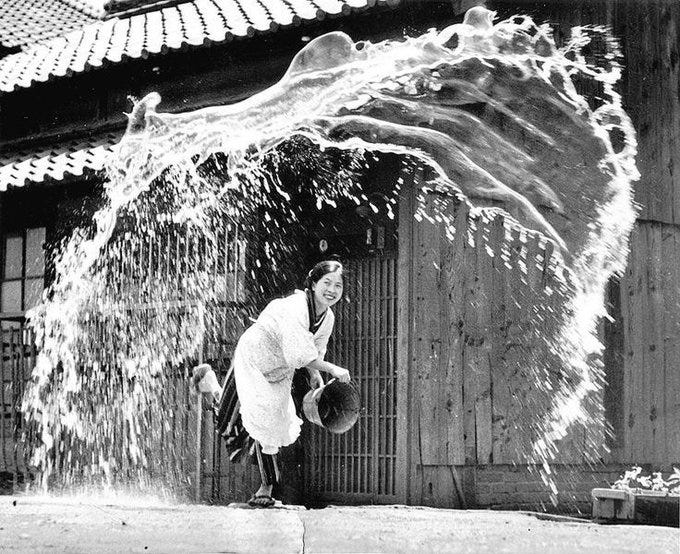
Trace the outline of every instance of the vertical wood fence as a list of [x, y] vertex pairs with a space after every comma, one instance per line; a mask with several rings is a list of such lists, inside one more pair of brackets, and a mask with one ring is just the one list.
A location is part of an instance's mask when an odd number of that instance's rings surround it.
[[625, 106], [637, 131], [638, 153], [636, 162], [642, 178], [634, 185], [635, 199], [641, 210], [631, 238], [631, 251], [626, 271], [621, 280], [621, 319], [623, 323], [623, 339], [619, 352], [623, 360], [622, 443], [618, 459], [629, 464], [653, 464], [653, 468], [669, 470], [680, 462], [680, 301], [680, 115], [680, 3], [668, 0], [650, 0], [646, 2], [612, 2], [612, 30], [622, 41], [625, 68], [622, 85]]
[[[425, 213], [441, 214], [443, 221], [418, 221], [400, 226], [400, 244], [411, 249], [411, 305], [408, 311], [412, 316], [410, 375], [406, 397], [411, 404], [408, 428], [411, 494], [412, 502], [439, 505], [460, 505], [458, 481], [451, 467], [477, 465], [526, 463], [535, 440], [540, 438], [558, 390], [571, 387], [580, 378], [566, 367], [553, 348], [561, 323], [569, 316], [565, 309], [569, 288], [559, 279], [560, 269], [551, 244], [535, 233], [520, 231], [499, 212], [485, 216], [470, 213], [466, 204], [434, 193], [425, 196]], [[559, 443], [560, 451], [555, 461], [562, 463], [582, 462], [590, 444], [604, 444], [603, 427], [575, 425]], [[399, 254], [409, 256], [408, 250]]]
[[621, 459], [637, 464], [652, 463], [658, 469], [668, 469], [680, 461], [680, 262], [680, 244], [680, 226], [647, 222], [636, 226], [631, 239], [631, 254], [628, 267], [622, 281], [622, 310], [627, 316], [624, 320], [625, 350], [624, 354], [623, 404], [622, 429], [624, 438]]

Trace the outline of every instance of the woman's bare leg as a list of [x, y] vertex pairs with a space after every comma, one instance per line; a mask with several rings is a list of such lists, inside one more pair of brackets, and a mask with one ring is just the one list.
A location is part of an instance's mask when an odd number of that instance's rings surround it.
[[255, 493], [248, 504], [265, 507], [273, 505], [272, 491], [274, 486], [280, 479], [280, 472], [278, 466], [276, 454], [264, 454], [259, 443], [255, 441], [255, 449], [261, 477], [261, 484], [259, 488]]

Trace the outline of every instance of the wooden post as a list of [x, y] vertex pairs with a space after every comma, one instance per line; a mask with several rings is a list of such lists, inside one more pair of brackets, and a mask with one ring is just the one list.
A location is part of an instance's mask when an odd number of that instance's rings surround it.
[[399, 201], [398, 256], [398, 273], [397, 292], [398, 296], [397, 317], [397, 365], [396, 372], [397, 386], [396, 397], [397, 409], [396, 428], [396, 483], [395, 494], [403, 502], [407, 504], [411, 502], [412, 487], [411, 444], [411, 415], [412, 411], [410, 390], [411, 376], [412, 321], [413, 313], [412, 283], [413, 263], [413, 237], [415, 198], [415, 182], [421, 175], [414, 176], [404, 171], [404, 189]]
[[[195, 477], [195, 500], [200, 503], [201, 497], [201, 475], [202, 465], [201, 461], [202, 453], [202, 423], [203, 401], [203, 394], [199, 391], [197, 396], [196, 409], [197, 413], [196, 422], [196, 430]], [[203, 345], [201, 344], [198, 357], [198, 362], [199, 364], [203, 363]]]

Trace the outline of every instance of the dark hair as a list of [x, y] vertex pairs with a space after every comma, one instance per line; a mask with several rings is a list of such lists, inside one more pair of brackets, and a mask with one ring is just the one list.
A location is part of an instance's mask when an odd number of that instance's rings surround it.
[[319, 281], [322, 277], [328, 273], [339, 272], [342, 276], [344, 273], [343, 265], [339, 262], [334, 260], [327, 260], [317, 263], [309, 272], [304, 283], [305, 288], [311, 289], [313, 284]]

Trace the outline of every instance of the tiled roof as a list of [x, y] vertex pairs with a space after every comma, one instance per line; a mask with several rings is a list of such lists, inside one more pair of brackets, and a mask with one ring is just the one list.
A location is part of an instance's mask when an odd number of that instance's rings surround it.
[[118, 143], [123, 133], [119, 132], [106, 132], [87, 139], [77, 139], [42, 148], [29, 147], [24, 151], [1, 152], [0, 157], [0, 192], [5, 190], [9, 187], [20, 187], [30, 183], [38, 183], [50, 180], [62, 180], [70, 176], [81, 176], [87, 171], [97, 171], [103, 169], [106, 157], [111, 153], [114, 145]]
[[86, 25], [102, 18], [104, 14], [80, 0], [0, 0], [0, 44], [7, 48], [25, 48], [30, 45], [48, 40], [75, 29], [79, 29]]
[[379, 4], [396, 5], [400, 0], [193, 0], [173, 6], [125, 18], [115, 18], [86, 25], [65, 35], [35, 46], [27, 51], [7, 56], [0, 61], [0, 91], [10, 92], [18, 88], [27, 88], [36, 82], [44, 82], [60, 76], [67, 76], [104, 65], [190, 47], [223, 43], [235, 38], [250, 37], [257, 33], [272, 32], [279, 28], [322, 19], [327, 16], [344, 15]]

